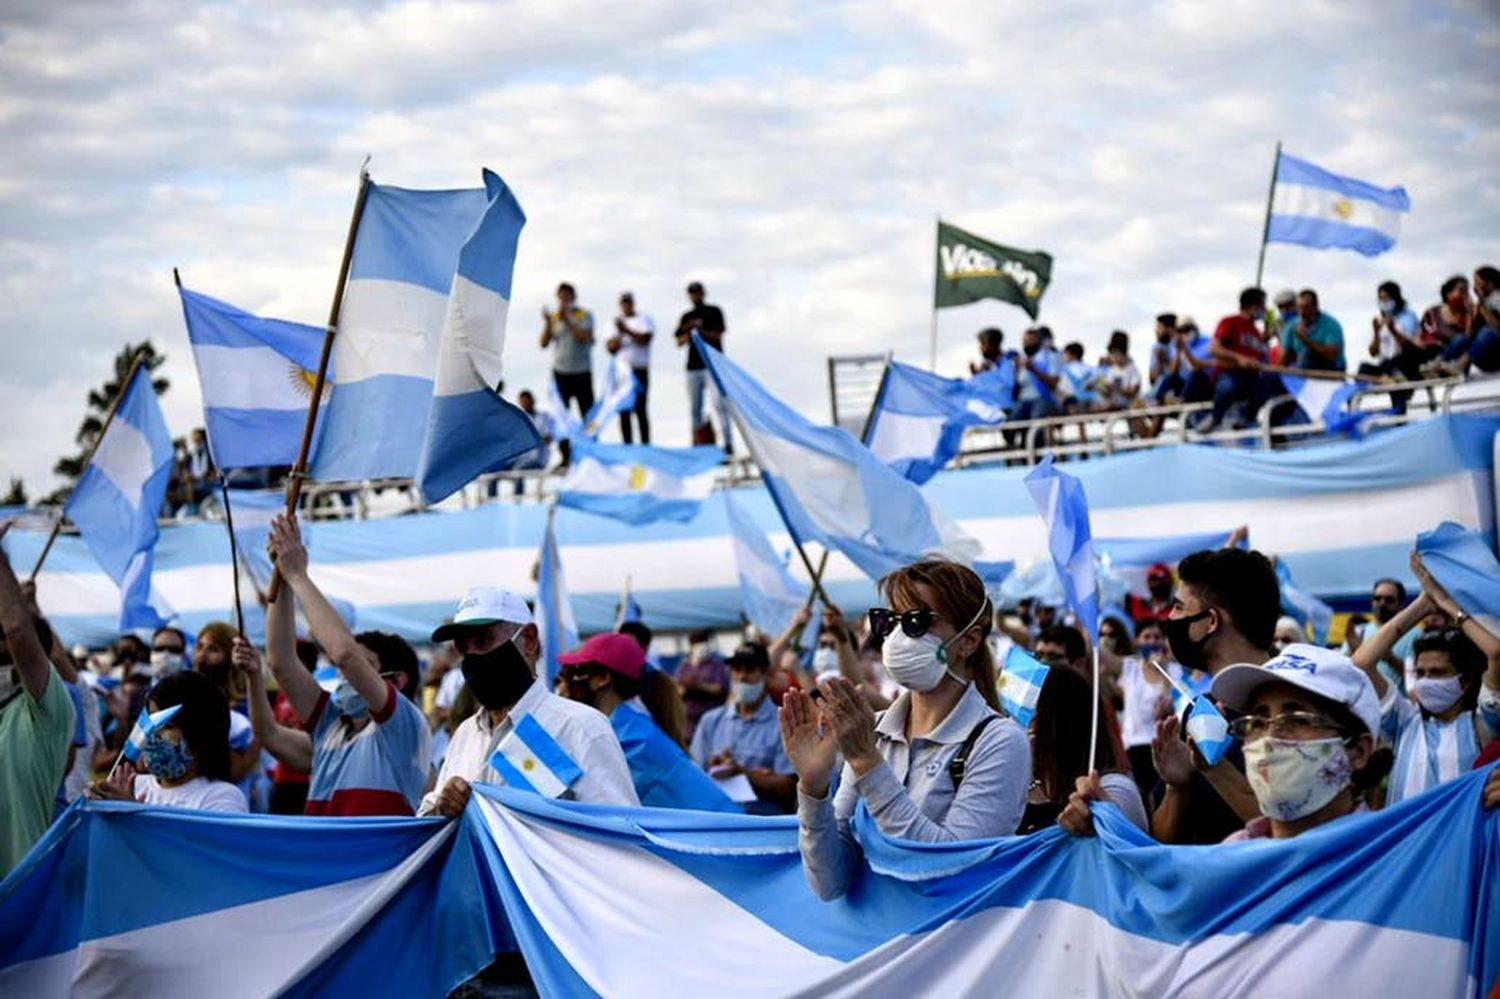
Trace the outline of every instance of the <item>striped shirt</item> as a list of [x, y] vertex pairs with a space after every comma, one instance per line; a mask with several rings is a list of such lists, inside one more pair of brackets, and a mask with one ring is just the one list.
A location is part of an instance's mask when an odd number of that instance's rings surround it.
[[1436, 720], [1389, 684], [1381, 705], [1381, 738], [1395, 747], [1396, 758], [1390, 781], [1388, 803], [1393, 804], [1461, 775], [1472, 768], [1481, 748], [1500, 733], [1500, 693], [1482, 684], [1477, 708], [1446, 722]]
[[422, 798], [429, 771], [429, 731], [419, 708], [387, 681], [388, 700], [383, 713], [371, 712], [371, 722], [357, 731], [324, 691], [306, 726], [315, 746], [305, 814], [346, 816], [413, 815]]

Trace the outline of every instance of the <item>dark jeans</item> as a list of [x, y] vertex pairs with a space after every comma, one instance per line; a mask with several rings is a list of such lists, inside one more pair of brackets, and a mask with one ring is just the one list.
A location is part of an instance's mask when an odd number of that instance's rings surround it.
[[[1360, 374], [1374, 376], [1389, 376], [1400, 375], [1409, 380], [1418, 380], [1421, 376], [1420, 368], [1428, 358], [1427, 354], [1417, 349], [1408, 349], [1394, 357], [1377, 363], [1362, 363], [1358, 370]], [[1390, 396], [1393, 410], [1398, 414], [1404, 414], [1413, 393], [1409, 390], [1404, 391], [1391, 391]]]
[[1500, 369], [1500, 333], [1489, 327], [1483, 327], [1472, 337], [1462, 335], [1454, 338], [1442, 354], [1444, 360], [1453, 360], [1467, 353], [1470, 363], [1486, 374]]
[[1238, 402], [1245, 402], [1253, 406], [1258, 396], [1259, 376], [1256, 371], [1235, 369], [1220, 372], [1214, 382], [1213, 403], [1211, 414], [1211, 426], [1216, 427], [1223, 419], [1229, 409]]
[[647, 401], [649, 385], [649, 368], [632, 368], [633, 372], [638, 384], [638, 391], [633, 409], [620, 413], [620, 428], [622, 441], [627, 444], [634, 443], [631, 418], [633, 414], [640, 431], [640, 443], [650, 444], [650, 425], [647, 413]]
[[[565, 373], [554, 371], [553, 378], [564, 409], [573, 401], [577, 401], [580, 419], [586, 418], [595, 401], [593, 389], [591, 372]], [[569, 441], [565, 440], [558, 442], [563, 465], [569, 464], [571, 456]]]

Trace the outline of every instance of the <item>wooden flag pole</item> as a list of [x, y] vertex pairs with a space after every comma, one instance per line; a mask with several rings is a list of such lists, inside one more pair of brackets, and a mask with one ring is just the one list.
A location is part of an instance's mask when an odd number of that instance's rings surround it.
[[[360, 185], [348, 231], [335, 292], [325, 333], [303, 433], [296, 461], [288, 477], [286, 516], [294, 516], [299, 501], [303, 482], [306, 477], [311, 444], [315, 428], [350, 267], [354, 245], [371, 184], [367, 169], [362, 165], [360, 173]], [[280, 591], [281, 579], [279, 571], [274, 569], [266, 594], [267, 603], [275, 603]]]
[[1263, 226], [1263, 230], [1258, 259], [1256, 275], [1254, 286], [1260, 287], [1263, 275], [1263, 270], [1269, 230], [1269, 224], [1272, 212], [1276, 182], [1282, 143], [1277, 141]]
[[[930, 351], [929, 370], [935, 373], [937, 356], [938, 313], [937, 296], [937, 284], [941, 277], [935, 254], [934, 271], [934, 284], [932, 310], [930, 329]], [[939, 214], [935, 219], [935, 243], [940, 237], [941, 218]]]
[[[79, 479], [85, 473], [113, 420], [137, 372], [145, 360], [145, 349], [137, 350], [128, 371], [107, 412], [100, 430], [91, 444], [80, 468]], [[60, 510], [50, 533], [28, 579], [34, 583], [62, 527], [65, 516]]]

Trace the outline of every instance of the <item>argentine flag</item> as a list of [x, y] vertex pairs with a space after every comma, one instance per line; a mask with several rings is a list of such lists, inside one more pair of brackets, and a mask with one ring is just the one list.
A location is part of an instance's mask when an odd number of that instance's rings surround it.
[[[283, 320], [259, 317], [227, 303], [179, 286], [185, 321], [202, 390], [206, 429], [215, 465], [221, 469], [290, 465], [296, 460], [325, 334], [322, 328]], [[324, 422], [321, 412], [314, 438]], [[325, 381], [325, 403], [330, 388]]]
[[1349, 403], [1364, 390], [1364, 386], [1357, 382], [1287, 375], [1282, 375], [1283, 385], [1309, 420], [1321, 421], [1328, 433], [1344, 433], [1357, 438], [1363, 436], [1365, 424], [1378, 413], [1371, 412], [1360, 413], [1349, 409]]
[[559, 655], [579, 645], [579, 634], [570, 593], [567, 587], [555, 534], [555, 516], [549, 515], [539, 556], [538, 569], [538, 591], [535, 607], [546, 669], [546, 683], [550, 691], [560, 670]]
[[414, 190], [370, 183], [354, 244], [333, 350], [334, 387], [311, 475], [321, 481], [418, 477], [430, 502], [440, 489], [454, 490], [474, 475], [540, 443], [528, 417], [495, 396], [516, 241], [524, 218], [506, 186], [486, 170], [484, 189]]
[[181, 709], [180, 703], [155, 712], [142, 711], [139, 716], [122, 750], [123, 758], [132, 763], [136, 763], [150, 736], [172, 720]]
[[1024, 479], [1025, 485], [1048, 530], [1048, 547], [1068, 604], [1092, 640], [1098, 640], [1099, 594], [1095, 567], [1087, 499], [1081, 481], [1055, 468], [1051, 453]]
[[916, 485], [897, 474], [843, 428], [815, 425], [776, 397], [695, 333], [694, 340], [740, 430], [790, 533], [799, 544], [814, 541], [841, 552], [872, 578], [932, 555], [972, 564], [980, 551], [979, 542], [932, 504]]
[[1034, 716], [1037, 702], [1050, 668], [1033, 657], [1018, 646], [1012, 646], [1008, 652], [997, 680], [997, 686], [1002, 705], [1007, 713], [1023, 727], [1028, 726]]
[[1419, 534], [1416, 540], [1416, 550], [1421, 555], [1425, 568], [1468, 614], [1492, 634], [1500, 635], [1500, 564], [1483, 534], [1466, 529], [1456, 523], [1445, 521], [1433, 530]]
[[733, 544], [743, 611], [753, 626], [769, 635], [780, 635], [787, 630], [796, 611], [806, 605], [809, 587], [794, 578], [754, 519], [733, 499], [730, 490], [722, 493]]
[[158, 627], [167, 621], [152, 605], [151, 576], [158, 531], [157, 516], [161, 512], [174, 460], [172, 440], [159, 406], [149, 370], [141, 364], [126, 387], [114, 416], [63, 508], [65, 516], [72, 521], [102, 569], [120, 588], [122, 599], [119, 627], [121, 631]]
[[1299, 624], [1305, 626], [1311, 622], [1313, 630], [1313, 639], [1318, 644], [1326, 643], [1334, 612], [1331, 606], [1296, 584], [1284, 559], [1278, 557], [1275, 561], [1275, 569], [1279, 584], [1281, 606], [1283, 613], [1294, 618]]
[[1402, 216], [1411, 209], [1410, 199], [1404, 187], [1384, 188], [1365, 181], [1337, 175], [1310, 162], [1282, 153], [1277, 160], [1272, 201], [1266, 232], [1266, 242], [1292, 243], [1321, 249], [1338, 248], [1355, 250], [1366, 256], [1376, 256], [1393, 247], [1399, 235]]
[[522, 717], [511, 732], [503, 739], [489, 761], [491, 766], [510, 786], [551, 798], [560, 798], [582, 775], [583, 771], [534, 717], [528, 714]]
[[[602, 394], [590, 410], [584, 424], [584, 431], [590, 438], [597, 438], [605, 423], [610, 417], [627, 411], [635, 406], [639, 388], [638, 381], [623, 352], [616, 352], [606, 369]], [[555, 393], [555, 380], [552, 387]]]
[[1212, 766], [1219, 762], [1232, 744], [1233, 739], [1228, 730], [1227, 722], [1214, 703], [1206, 696], [1199, 694], [1192, 701], [1185, 728], [1187, 734], [1194, 742], [1207, 763]]
[[893, 360], [888, 365], [864, 438], [867, 447], [882, 461], [908, 479], [920, 485], [929, 480], [959, 453], [964, 431], [971, 426], [1000, 424], [1006, 417], [1003, 401], [996, 389], [997, 381], [981, 376], [968, 380], [946, 378]]
[[573, 440], [571, 468], [559, 488], [558, 505], [638, 525], [664, 520], [691, 522], [712, 492], [717, 471], [723, 459], [723, 451], [710, 445], [675, 450], [647, 445], [603, 445], [581, 436]]

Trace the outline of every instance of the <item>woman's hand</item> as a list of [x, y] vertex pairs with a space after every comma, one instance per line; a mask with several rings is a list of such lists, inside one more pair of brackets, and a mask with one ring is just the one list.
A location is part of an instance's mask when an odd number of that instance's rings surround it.
[[833, 737], [839, 751], [857, 775], [862, 775], [880, 763], [875, 731], [875, 714], [864, 694], [843, 677], [833, 677], [819, 686], [822, 696], [821, 709], [823, 718]]
[[799, 788], [811, 798], [826, 798], [830, 784], [836, 748], [833, 736], [820, 725], [819, 713], [810, 696], [803, 691], [793, 688], [786, 692], [778, 714], [784, 749], [798, 776]]
[[257, 650], [241, 635], [234, 638], [231, 656], [231, 661], [234, 667], [249, 678], [259, 677], [261, 673], [261, 658]]
[[1180, 736], [1180, 722], [1176, 715], [1172, 715], [1157, 722], [1156, 732], [1151, 741], [1152, 763], [1166, 785], [1182, 788], [1189, 783], [1195, 771], [1192, 754], [1188, 745]]
[[135, 768], [127, 761], [121, 761], [111, 776], [98, 780], [84, 792], [91, 798], [97, 800], [135, 801], [133, 786], [136, 775]]
[[1075, 778], [1075, 790], [1070, 796], [1067, 804], [1059, 815], [1058, 822], [1066, 831], [1075, 836], [1094, 836], [1095, 831], [1089, 802], [1103, 799], [1104, 795], [1097, 773], [1093, 772], [1088, 775]]
[[308, 555], [302, 540], [296, 518], [278, 514], [272, 520], [267, 548], [271, 558], [282, 575], [289, 582], [307, 575]]

